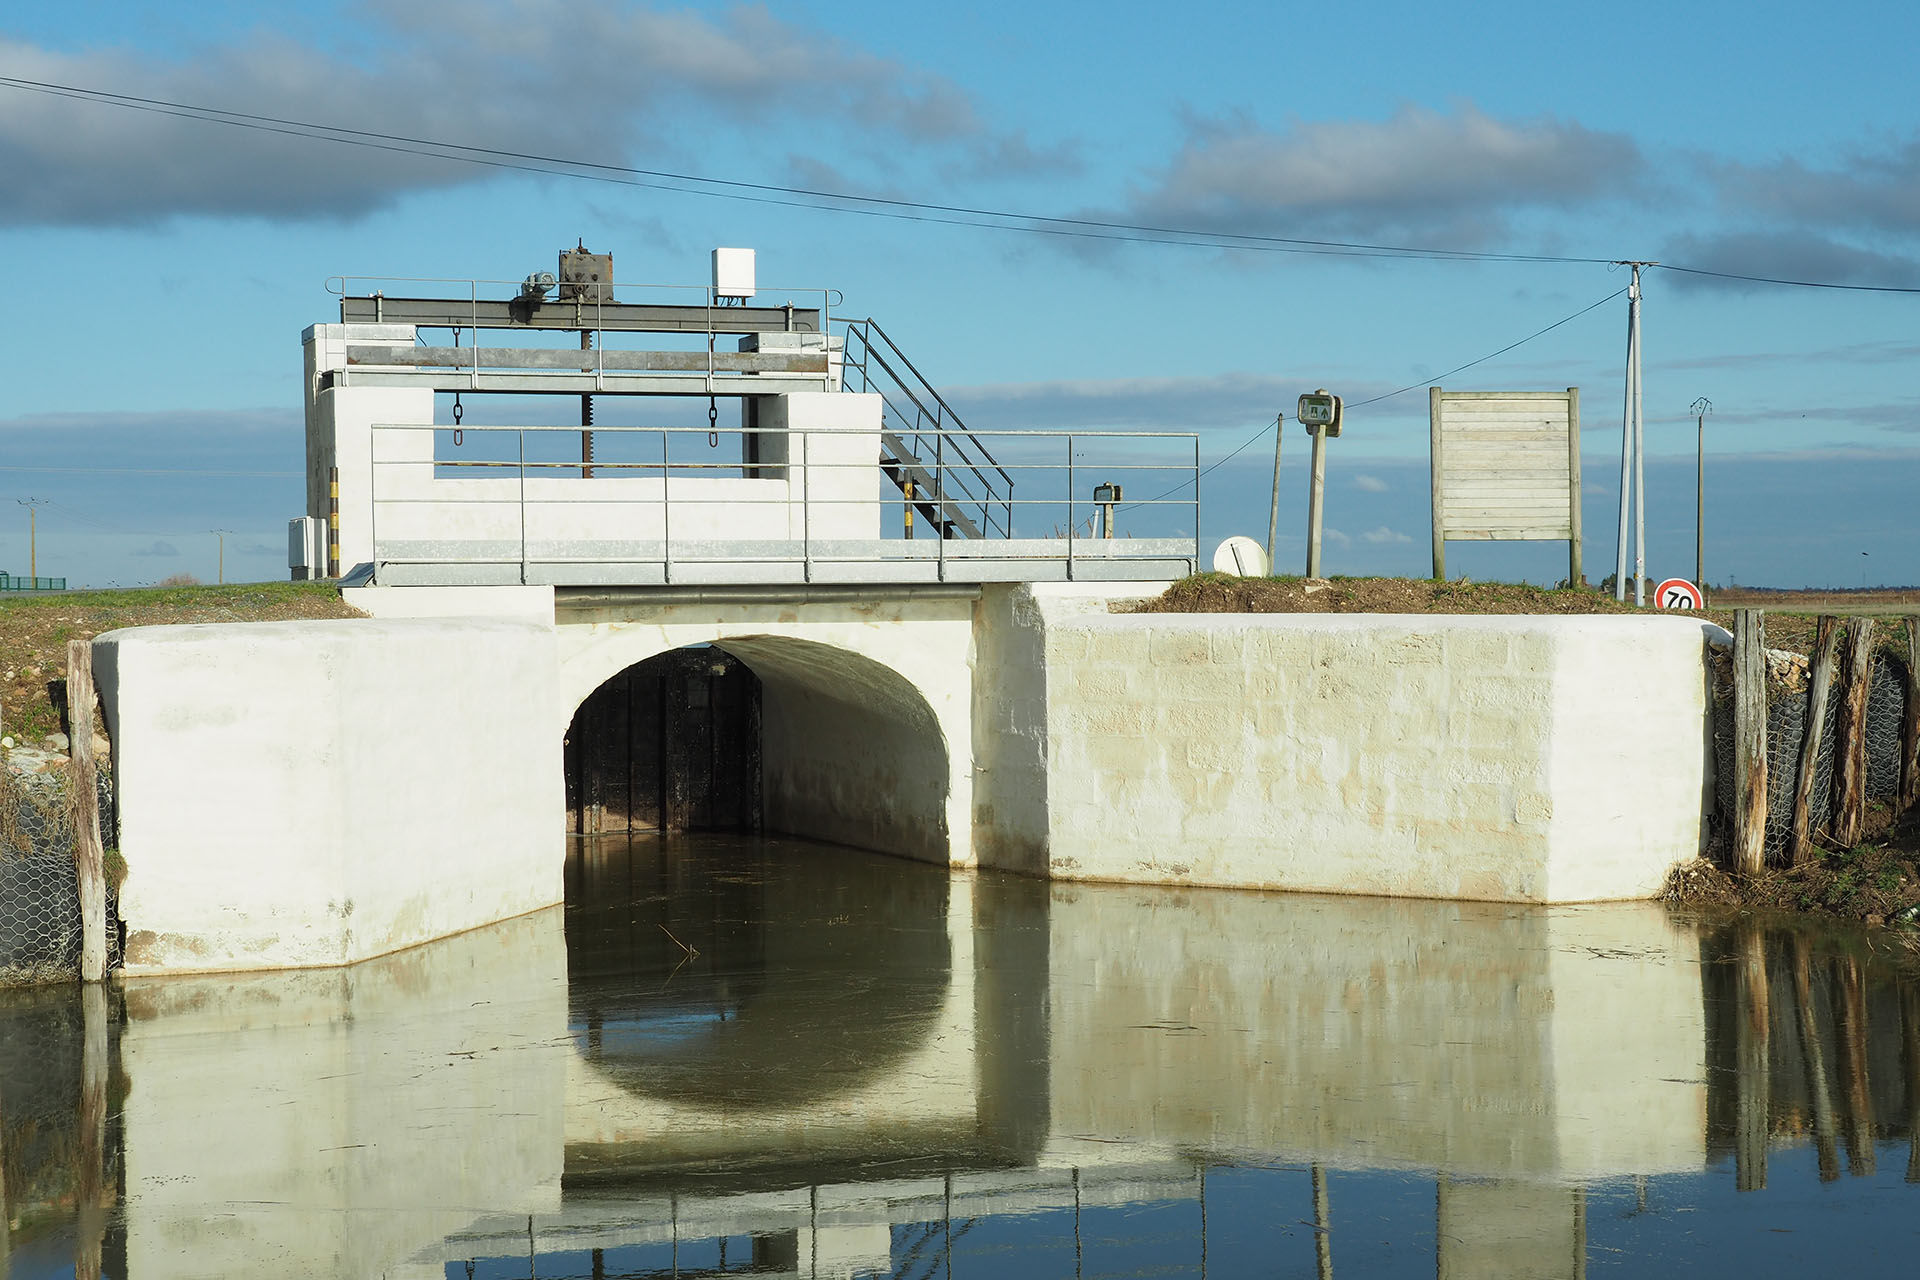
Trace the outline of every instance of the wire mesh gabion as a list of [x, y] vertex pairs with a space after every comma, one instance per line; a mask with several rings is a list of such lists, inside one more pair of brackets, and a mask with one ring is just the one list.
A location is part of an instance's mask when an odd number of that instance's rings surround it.
[[[1801, 764], [1811, 692], [1804, 666], [1770, 660], [1768, 676], [1768, 804], [1765, 847], [1768, 862], [1785, 862], [1791, 844], [1793, 800]], [[1905, 702], [1905, 666], [1897, 657], [1878, 653], [1870, 666], [1865, 724], [1865, 795], [1870, 799], [1891, 797], [1898, 791], [1903, 741]], [[1730, 827], [1733, 808], [1733, 705], [1730, 661], [1714, 661], [1715, 836]], [[1828, 692], [1810, 799], [1810, 830], [1816, 834], [1831, 826], [1834, 807], [1832, 786], [1842, 685], [1838, 670]]]
[[[0, 768], [0, 986], [71, 980], [78, 976], [82, 942], [77, 873], [74, 860], [74, 814], [65, 772], [19, 773]], [[111, 779], [106, 767], [99, 772], [102, 837], [108, 848], [117, 845]], [[107, 895], [107, 938], [109, 967], [121, 964], [117, 894], [109, 884]]]

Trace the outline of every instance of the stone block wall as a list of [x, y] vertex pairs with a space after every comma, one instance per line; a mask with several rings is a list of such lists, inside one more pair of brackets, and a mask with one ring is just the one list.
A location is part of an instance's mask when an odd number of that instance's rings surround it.
[[1653, 897], [1671, 866], [1700, 850], [1708, 794], [1705, 624], [1682, 618], [1121, 614], [1056, 618], [1045, 628], [1049, 873], [1059, 877], [1527, 902], [1556, 902]]

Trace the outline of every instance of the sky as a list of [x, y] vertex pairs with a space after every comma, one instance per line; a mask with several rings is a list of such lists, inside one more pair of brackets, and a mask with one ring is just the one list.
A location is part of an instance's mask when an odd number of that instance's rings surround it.
[[[1705, 574], [1712, 583], [1851, 586], [1920, 584], [1920, 126], [1910, 64], [1920, 11], [1905, 5], [1663, 4], [1438, 6], [810, 3], [662, 6], [590, 0], [367, 0], [336, 5], [72, 2], [0, 13], [0, 77], [487, 149], [490, 166], [306, 137], [293, 125], [246, 129], [0, 83], [0, 260], [16, 289], [0, 316], [0, 569], [26, 573], [32, 500], [38, 572], [94, 585], [147, 583], [177, 573], [253, 580], [285, 576], [286, 520], [301, 511], [300, 330], [338, 317], [331, 276], [519, 279], [577, 241], [613, 253], [621, 282], [704, 285], [713, 245], [754, 246], [763, 300], [836, 288], [839, 314], [877, 319], [975, 428], [1192, 430], [1200, 435], [1204, 535], [1265, 534], [1275, 413], [1286, 412], [1278, 568], [1303, 558], [1306, 437], [1290, 420], [1298, 394], [1325, 386], [1357, 406], [1329, 450], [1326, 571], [1422, 575], [1430, 570], [1425, 389], [1582, 389], [1586, 562], [1595, 577], [1614, 561], [1626, 307], [1621, 259], [1648, 259], [1644, 312], [1648, 573], [1692, 576], [1697, 397], [1708, 397]], [[1451, 572], [1549, 582], [1566, 571], [1564, 546], [1452, 544]], [[503, 151], [755, 185], [528, 171]], [[914, 202], [851, 206], [778, 188]], [[1080, 222], [927, 212], [926, 204]], [[1854, 288], [1787, 288], [1727, 276], [1771, 277]], [[1434, 258], [1329, 246], [1415, 246]]]

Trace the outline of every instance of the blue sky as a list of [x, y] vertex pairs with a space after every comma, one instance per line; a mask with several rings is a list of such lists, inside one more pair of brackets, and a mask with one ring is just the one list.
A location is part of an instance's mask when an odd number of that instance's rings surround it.
[[[907, 6], [844, 2], [767, 7], [371, 0], [349, 5], [75, 3], [0, 17], [0, 75], [419, 137], [755, 182], [1204, 231], [1599, 259], [1638, 257], [1721, 272], [1920, 287], [1920, 131], [1909, 63], [1920, 20], [1910, 6], [1625, 5], [1587, 11], [1531, 5]], [[839, 288], [848, 313], [878, 318], [975, 426], [1194, 429], [1208, 461], [1227, 455], [1303, 391], [1325, 385], [1356, 401], [1434, 378], [1606, 298], [1625, 278], [1603, 263], [1440, 262], [1128, 244], [884, 219], [490, 169], [212, 125], [0, 87], [0, 248], [17, 304], [0, 310], [0, 567], [26, 571], [26, 498], [41, 498], [39, 570], [97, 584], [214, 573], [215, 529], [226, 528], [229, 577], [282, 577], [286, 518], [300, 512], [299, 330], [335, 315], [326, 277], [343, 274], [519, 278], [577, 239], [614, 252], [621, 280], [703, 284], [711, 245], [753, 245], [763, 286]], [[1708, 578], [1783, 584], [1919, 583], [1920, 295], [1769, 287], [1654, 270], [1645, 311], [1651, 574], [1692, 570], [1692, 400], [1709, 396]], [[1416, 390], [1355, 412], [1330, 461], [1328, 570], [1420, 574], [1428, 567], [1425, 396]], [[1452, 388], [1583, 388], [1589, 566], [1611, 565], [1625, 303], [1619, 299], [1445, 383]], [[1206, 478], [1208, 532], [1263, 532], [1271, 447], [1257, 444]], [[1479, 576], [1553, 577], [1565, 554], [1545, 545], [1453, 547], [1449, 567]], [[1281, 567], [1300, 557], [1305, 439], [1294, 427], [1283, 484]]]

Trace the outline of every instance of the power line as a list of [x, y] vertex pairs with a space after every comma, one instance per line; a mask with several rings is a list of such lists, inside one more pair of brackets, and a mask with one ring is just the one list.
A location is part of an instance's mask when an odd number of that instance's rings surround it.
[[1666, 263], [1650, 264], [1661, 269], [1699, 276], [1772, 285], [1845, 291], [1903, 294], [1920, 294], [1920, 287], [1837, 283], [1750, 275], [1693, 268]]
[[1446, 371], [1438, 375], [1384, 394], [1360, 401], [1349, 407], [1360, 407], [1380, 402], [1432, 384], [1495, 358], [1560, 327], [1621, 296], [1628, 290], [1624, 287], [1590, 305], [1494, 352]]
[[[2, 86], [121, 108], [321, 141], [484, 166], [727, 199], [931, 223], [1101, 240], [1251, 251], [1443, 261], [1482, 261], [1593, 265], [1613, 261], [1608, 258], [1455, 250], [1229, 232], [1026, 213], [720, 178], [612, 164], [344, 127], [14, 77], [0, 77]], [[729, 189], [711, 190], [664, 185], [670, 182]], [[810, 201], [827, 200], [839, 203], [824, 206]]]
[[200, 476], [230, 478], [304, 478], [304, 472], [252, 470], [133, 468], [101, 467], [43, 466], [0, 464], [0, 472], [27, 473], [150, 476]]
[[[1628, 290], [1622, 288], [1522, 338], [1486, 355], [1460, 365], [1434, 377], [1346, 406], [1356, 408], [1381, 402], [1431, 384], [1498, 357], [1569, 323], [1619, 297]], [[1283, 423], [1278, 422], [1262, 427], [1228, 454], [1196, 473], [1193, 480], [1180, 483], [1153, 498], [1119, 508], [1125, 510], [1158, 502], [1198, 481], [1234, 458], [1265, 436], [1269, 430], [1283, 429]]]

